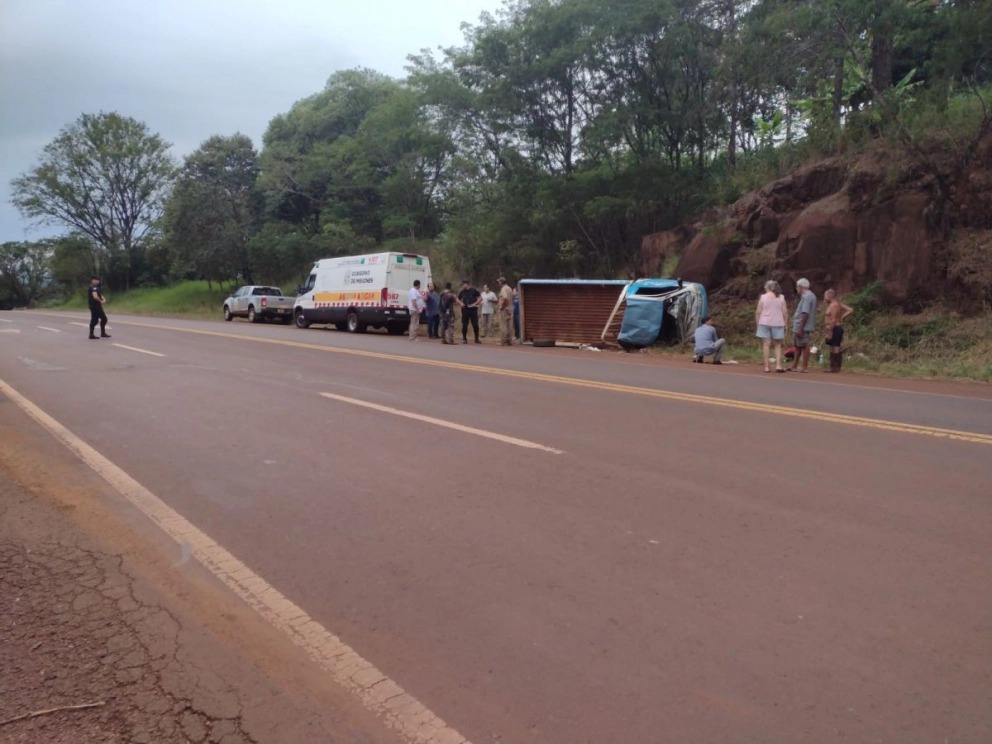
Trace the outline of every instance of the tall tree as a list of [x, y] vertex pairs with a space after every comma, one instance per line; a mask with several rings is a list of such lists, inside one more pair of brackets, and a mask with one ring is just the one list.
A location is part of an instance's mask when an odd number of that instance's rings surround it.
[[11, 304], [15, 306], [28, 306], [40, 299], [50, 278], [50, 262], [53, 250], [51, 241], [46, 240], [35, 242], [8, 242], [0, 245], [0, 304]]
[[109, 259], [119, 260], [122, 266], [121, 277], [125, 289], [130, 288], [137, 252], [143, 249], [142, 240], [160, 215], [163, 200], [174, 172], [174, 164], [168, 152], [170, 145], [141, 122], [117, 113], [84, 114], [45, 147], [40, 165], [12, 180], [12, 201], [25, 217], [49, 224], [60, 224], [91, 237]]
[[240, 133], [228, 137], [216, 135], [209, 138], [195, 151], [187, 157], [166, 205], [164, 224], [173, 259], [174, 271], [180, 275], [191, 275], [211, 281], [222, 281], [240, 276], [247, 283], [253, 282], [253, 272], [248, 249], [249, 242], [258, 227], [259, 202], [255, 189], [259, 168], [258, 157], [250, 138]]

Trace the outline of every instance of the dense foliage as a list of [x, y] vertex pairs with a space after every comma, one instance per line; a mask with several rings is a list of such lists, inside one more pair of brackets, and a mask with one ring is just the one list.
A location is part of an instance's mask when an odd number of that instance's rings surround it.
[[[427, 251], [443, 272], [475, 275], [622, 276], [631, 269], [642, 235], [674, 226], [714, 203], [736, 198], [744, 184], [736, 175], [768, 153], [804, 146], [810, 153], [831, 151], [841, 133], [888, 137], [901, 127], [907, 109], [937, 109], [989, 82], [992, 17], [988, 0], [624, 0], [519, 0], [465, 28], [462, 46], [410, 56], [407, 79], [396, 80], [367, 69], [335, 72], [324, 88], [271, 120], [258, 155], [244, 136], [212, 137], [186, 159], [164, 211], [162, 244], [147, 253], [145, 275], [274, 281], [300, 276], [312, 258], [385, 248]], [[19, 205], [30, 217], [46, 213], [26, 196], [38, 170], [19, 179]], [[109, 245], [99, 229], [62, 219], [109, 251], [124, 238], [115, 232]]]

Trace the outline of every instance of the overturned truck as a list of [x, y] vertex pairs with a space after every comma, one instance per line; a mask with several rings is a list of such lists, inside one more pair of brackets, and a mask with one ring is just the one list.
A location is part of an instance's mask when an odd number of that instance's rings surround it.
[[524, 279], [519, 282], [521, 339], [540, 345], [588, 345], [601, 346], [618, 345], [627, 349], [637, 349], [656, 343], [678, 343], [690, 337], [707, 310], [706, 292], [702, 285], [667, 278], [633, 280], [603, 280]]
[[[708, 301], [705, 289], [701, 284], [683, 281], [679, 279], [660, 278], [638, 280], [629, 284], [618, 300], [614, 312], [618, 311], [621, 305], [625, 306], [620, 332], [616, 342], [626, 350], [636, 350], [658, 343], [681, 343], [689, 339], [708, 312]], [[604, 329], [604, 335], [609, 325], [609, 320]]]

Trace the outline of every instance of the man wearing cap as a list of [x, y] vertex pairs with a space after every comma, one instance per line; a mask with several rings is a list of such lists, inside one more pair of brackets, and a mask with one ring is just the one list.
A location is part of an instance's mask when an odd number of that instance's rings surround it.
[[[800, 278], [796, 285], [799, 297], [793, 319], [793, 342], [796, 350], [790, 371], [808, 372], [808, 366], [810, 354], [810, 338], [815, 327], [816, 313], [816, 296], [810, 289], [810, 282], [804, 278]], [[799, 370], [800, 360], [803, 365]]]
[[500, 286], [498, 298], [498, 313], [501, 345], [513, 346], [513, 306], [514, 294], [505, 277], [501, 276], [497, 281]]
[[713, 355], [713, 365], [722, 365], [722, 355], [725, 344], [725, 339], [719, 338], [710, 316], [704, 316], [694, 334], [695, 344], [693, 363], [703, 363], [706, 356]]
[[467, 330], [470, 322], [474, 333], [475, 343], [481, 343], [479, 336], [479, 328], [478, 309], [482, 302], [481, 294], [478, 289], [474, 288], [470, 280], [462, 279], [462, 288], [458, 295], [458, 302], [462, 309], [462, 328], [463, 344], [467, 344]]

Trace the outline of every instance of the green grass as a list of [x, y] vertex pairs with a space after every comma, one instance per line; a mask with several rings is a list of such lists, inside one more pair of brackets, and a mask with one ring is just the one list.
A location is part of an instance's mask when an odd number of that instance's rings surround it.
[[[205, 281], [186, 281], [171, 286], [136, 289], [120, 295], [105, 293], [107, 300], [105, 308], [108, 314], [118, 313], [127, 314], [174, 317], [205, 318], [220, 319], [223, 302], [233, 288], [229, 287], [221, 289], [215, 282], [210, 289]], [[86, 297], [76, 296], [60, 307], [64, 309], [82, 310], [87, 308]]]
[[[875, 288], [870, 287], [842, 299], [857, 309], [855, 317], [845, 324], [844, 370], [893, 377], [928, 379], [949, 379], [992, 382], [992, 319], [987, 315], [965, 318], [937, 305], [921, 313], [910, 315], [898, 312], [883, 312], [874, 305]], [[762, 365], [762, 350], [759, 340], [755, 338], [754, 303], [722, 298], [711, 298], [711, 313], [719, 333], [728, 340], [724, 358], [747, 364]], [[661, 352], [683, 356], [692, 355], [692, 341], [685, 345], [670, 348], [658, 347]], [[814, 334], [814, 344], [822, 347], [822, 332]], [[823, 311], [821, 301], [817, 327], [822, 331]], [[791, 346], [791, 338], [788, 334], [783, 348]]]

